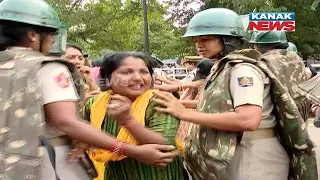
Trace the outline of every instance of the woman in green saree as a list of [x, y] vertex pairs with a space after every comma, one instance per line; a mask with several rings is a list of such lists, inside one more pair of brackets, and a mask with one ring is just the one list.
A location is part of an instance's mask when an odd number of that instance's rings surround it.
[[105, 163], [105, 174], [104, 179], [111, 180], [183, 180], [183, 168], [180, 158], [176, 157], [173, 162], [164, 167], [155, 167], [143, 164], [134, 159], [121, 155], [122, 147], [123, 143], [138, 144], [166, 144], [175, 145], [175, 139], [179, 121], [171, 115], [164, 113], [157, 112], [153, 109], [159, 105], [150, 101], [155, 90], [150, 89], [153, 85], [152, 78], [153, 71], [150, 62], [145, 55], [140, 53], [128, 52], [121, 52], [105, 58], [100, 71], [101, 79], [105, 79], [108, 90], [95, 97], [91, 98], [86, 105], [84, 111], [85, 115], [85, 119], [90, 121], [92, 125], [114, 136], [116, 136], [119, 142], [110, 150], [95, 149], [90, 152], [90, 156], [96, 161]]

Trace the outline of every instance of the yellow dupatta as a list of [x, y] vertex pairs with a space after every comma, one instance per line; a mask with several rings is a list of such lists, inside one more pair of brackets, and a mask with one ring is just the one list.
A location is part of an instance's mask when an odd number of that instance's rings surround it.
[[[111, 90], [106, 92], [101, 93], [91, 107], [90, 120], [91, 118], [91, 125], [99, 129], [101, 129], [102, 122], [104, 121], [105, 115], [112, 91]], [[90, 157], [94, 160], [94, 163], [98, 171], [99, 177], [94, 180], [102, 180], [104, 173], [104, 163], [111, 161], [119, 161], [127, 157], [126, 156], [120, 155], [116, 155], [107, 150], [97, 148], [94, 153], [89, 152]], [[152, 98], [154, 90], [148, 90], [136, 99], [131, 106], [131, 113], [140, 124], [145, 124], [145, 116], [147, 107], [151, 98]], [[116, 138], [121, 141], [125, 141], [131, 144], [135, 145], [136, 143], [135, 139], [131, 135], [123, 126], [121, 128]], [[180, 142], [176, 138], [176, 145], [182, 154], [182, 146]]]
[[[106, 112], [112, 92], [110, 89], [109, 91], [101, 93], [91, 107], [91, 111], [90, 115], [91, 123], [95, 128], [101, 129], [101, 125], [104, 120]], [[150, 100], [153, 95], [154, 90], [149, 90], [137, 97], [135, 101], [131, 104], [131, 113], [136, 120], [140, 123], [144, 125], [145, 123], [145, 113]], [[102, 162], [119, 161], [127, 157], [126, 156], [120, 155], [116, 155], [107, 150], [100, 149], [96, 149], [95, 153], [90, 153], [91, 157], [97, 161]], [[126, 128], [122, 127], [121, 128], [117, 136], [117, 140], [121, 141], [125, 141], [128, 143], [135, 145], [136, 141], [131, 135]]]

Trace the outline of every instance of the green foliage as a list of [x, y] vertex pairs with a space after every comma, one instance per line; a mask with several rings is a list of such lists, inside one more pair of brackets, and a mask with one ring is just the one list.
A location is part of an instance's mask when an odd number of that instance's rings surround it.
[[[254, 10], [257, 12], [280, 12], [284, 11], [296, 13], [296, 31], [294, 32], [287, 33], [288, 39], [292, 42], [297, 45], [298, 50], [303, 57], [305, 59], [309, 58], [314, 59], [320, 59], [320, 32], [319, 34], [320, 21], [319, 17], [320, 13], [320, 0], [202, 0], [203, 5], [200, 10], [217, 7], [223, 7], [231, 9], [235, 11], [239, 14], [248, 14]], [[197, 11], [193, 9], [187, 9], [188, 3], [192, 3], [192, 0], [170, 0], [170, 5], [175, 6], [170, 13], [172, 19], [179, 20], [180, 25], [184, 26]], [[182, 11], [179, 9], [185, 9]]]
[[[161, 4], [156, 0], [148, 0], [148, 8], [150, 47], [151, 53], [161, 58], [168, 58], [186, 55], [194, 55], [195, 53], [191, 40], [187, 38], [180, 38], [184, 33], [184, 28], [192, 16], [200, 10], [215, 7], [222, 7], [229, 8], [240, 14], [248, 14], [254, 10], [258, 12], [273, 11], [273, 12], [286, 11], [296, 12], [296, 31], [291, 33], [287, 33], [288, 39], [296, 45], [300, 53], [305, 59], [310, 58], [320, 58], [320, 32], [319, 34], [320, 21], [319, 17], [320, 13], [320, 0], [167, 0], [167, 6]], [[62, 20], [70, 27], [68, 34], [69, 39], [78, 43], [92, 56], [98, 56], [103, 52], [109, 50], [115, 51], [124, 50], [131, 50], [144, 51], [143, 20], [143, 8], [141, 1], [133, 0], [101, 0], [95, 3], [91, 2], [85, 4], [84, 0], [46, 0], [56, 9], [60, 15]], [[192, 8], [191, 3], [201, 5], [200, 9]], [[173, 24], [179, 24], [178, 28], [173, 26]], [[165, 19], [165, 15], [170, 18]]]
[[[129, 50], [144, 51], [143, 20], [143, 7], [141, 1], [131, 0], [124, 1], [118, 0], [101, 0], [95, 3], [91, 2], [85, 4], [83, 0], [47, 0], [58, 12], [61, 18], [69, 27], [68, 38], [72, 41], [76, 42], [82, 46], [91, 56], [96, 57], [107, 51], [125, 51]], [[190, 54], [194, 52], [191, 41], [181, 38], [184, 32], [180, 29], [173, 27], [173, 20], [165, 20], [164, 15], [166, 11], [167, 7], [160, 4], [155, 0], [149, 0], [148, 5], [149, 32], [150, 40], [150, 47], [151, 53], [161, 58], [167, 58]]]
[[[205, 0], [205, 4], [204, 8], [208, 8], [220, 6], [230, 8], [240, 14], [247, 14], [253, 11], [254, 9], [258, 12], [280, 12], [278, 11], [295, 12], [296, 14], [296, 31], [294, 32], [287, 33], [288, 40], [292, 42], [298, 46], [298, 50], [304, 59], [311, 58], [315, 58], [319, 56], [320, 48], [320, 35], [319, 33], [320, 21], [319, 17], [320, 13], [316, 11], [317, 2], [313, 0], [266, 0], [232, 0], [234, 1]], [[312, 6], [316, 10], [312, 10]]]

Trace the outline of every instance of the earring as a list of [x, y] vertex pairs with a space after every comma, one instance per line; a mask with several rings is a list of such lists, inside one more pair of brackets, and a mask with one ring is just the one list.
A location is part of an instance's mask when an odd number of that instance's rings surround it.
[[34, 37], [30, 40], [33, 42], [37, 41], [36, 40], [36, 38]]

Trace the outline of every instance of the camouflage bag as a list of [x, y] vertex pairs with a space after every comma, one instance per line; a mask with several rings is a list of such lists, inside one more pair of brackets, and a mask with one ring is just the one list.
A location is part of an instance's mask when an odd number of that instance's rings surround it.
[[[72, 69], [72, 65], [64, 61], [54, 57], [47, 57], [38, 52], [24, 48], [26, 49], [10, 50], [0, 52], [0, 122], [0, 179], [18, 180], [21, 179], [40, 179], [40, 169], [43, 153], [43, 147], [40, 146], [39, 139], [44, 133], [44, 116], [41, 101], [42, 92], [37, 81], [36, 74], [39, 68], [45, 63], [54, 61], [58, 61], [64, 63]], [[81, 88], [79, 88], [79, 92], [81, 92]]]
[[[310, 106], [305, 97], [298, 94], [291, 88], [306, 80], [304, 66], [300, 58], [284, 50], [275, 50], [263, 55], [257, 51], [248, 49], [249, 50], [236, 51], [220, 60], [208, 77], [206, 87], [198, 106], [198, 111], [208, 113], [221, 113], [234, 111], [232, 99], [229, 88], [231, 70], [237, 63], [243, 63], [257, 69], [259, 72], [264, 73], [269, 77], [271, 84], [271, 91], [275, 106], [274, 113], [278, 122], [276, 130], [281, 143], [286, 150], [290, 158], [290, 167], [289, 180], [318, 180], [315, 155], [313, 150], [314, 146], [309, 137], [306, 128], [305, 120], [307, 117], [307, 110]], [[186, 156], [186, 166], [194, 179], [204, 180], [208, 179], [217, 180], [228, 180], [229, 167], [239, 140], [240, 133], [220, 131], [215, 129], [195, 125], [190, 135], [190, 139], [187, 145], [185, 156]]]
[[[194, 180], [228, 180], [230, 175], [229, 168], [231, 162], [234, 156], [237, 144], [242, 133], [222, 131], [216, 129], [198, 125], [199, 124], [193, 124], [189, 137], [186, 138], [185, 153], [185, 165]], [[226, 60], [222, 60], [213, 68], [214, 70], [208, 77], [198, 103], [197, 111], [205, 113], [221, 113], [232, 112], [234, 111], [232, 97], [229, 88], [229, 76], [233, 65]]]
[[230, 61], [236, 61], [239, 63], [249, 63], [263, 71], [271, 80], [271, 88], [272, 98], [275, 105], [275, 109], [274, 113], [278, 121], [277, 126], [277, 134], [281, 143], [286, 150], [290, 158], [289, 180], [318, 180], [316, 159], [314, 149], [314, 145], [310, 139], [305, 121], [307, 120], [310, 106], [308, 99], [296, 90], [299, 85], [307, 80], [304, 63], [298, 55], [285, 50], [278, 49], [278, 50], [269, 51], [261, 56], [259, 52], [252, 50], [247, 50], [237, 51], [225, 57]]

